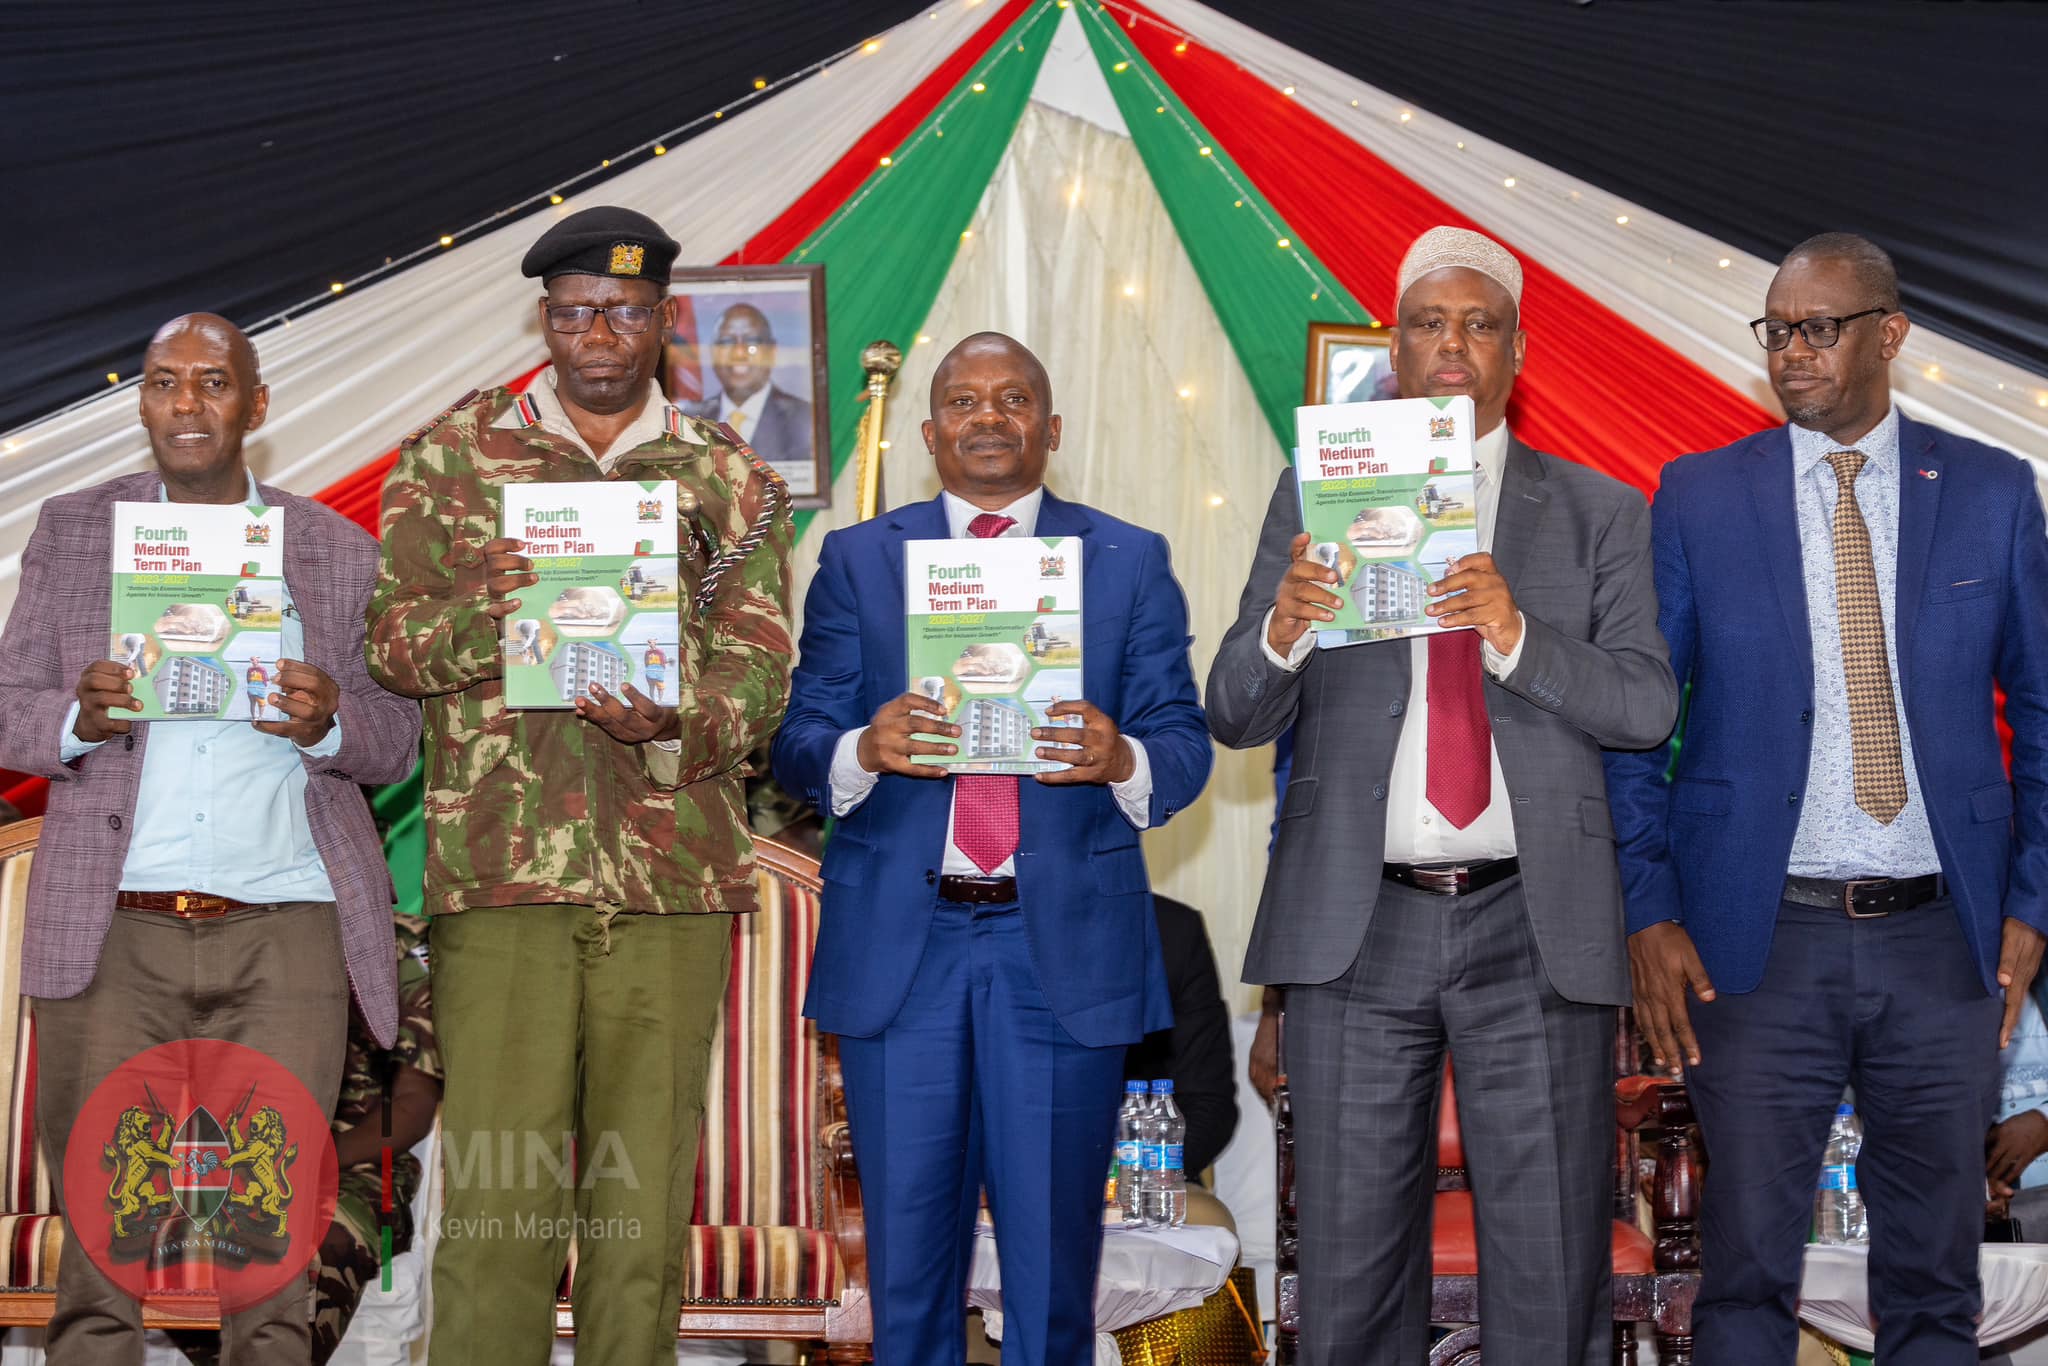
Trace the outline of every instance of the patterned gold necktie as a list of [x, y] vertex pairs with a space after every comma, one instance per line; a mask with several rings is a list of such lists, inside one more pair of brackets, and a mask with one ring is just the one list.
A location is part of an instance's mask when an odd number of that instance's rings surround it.
[[748, 414], [742, 409], [735, 409], [728, 420], [728, 425], [732, 427], [734, 433], [744, 439], [746, 435], [745, 429], [747, 424]]
[[1855, 482], [1868, 457], [1857, 451], [1835, 451], [1826, 458], [1839, 486], [1832, 535], [1839, 632], [1851, 721], [1854, 790], [1857, 805], [1881, 824], [1889, 825], [1906, 805], [1907, 793], [1894, 692], [1887, 653], [1885, 625], [1868, 530], [1855, 495]]

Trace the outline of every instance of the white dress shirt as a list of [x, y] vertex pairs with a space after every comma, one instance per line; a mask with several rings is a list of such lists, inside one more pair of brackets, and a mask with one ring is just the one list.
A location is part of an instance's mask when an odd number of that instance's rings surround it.
[[[858, 744], [867, 727], [862, 725], [845, 733], [835, 747], [830, 774], [831, 814], [836, 818], [846, 816], [865, 800], [882, 775], [864, 769], [858, 758]], [[1136, 829], [1147, 829], [1152, 786], [1148, 754], [1140, 740], [1125, 735], [1135, 760], [1132, 775], [1124, 781], [1108, 784], [1122, 812]], [[1008, 859], [987, 875], [957, 847], [953, 840], [954, 815], [950, 810], [942, 873], [951, 876], [1015, 876], [1014, 858]], [[1030, 537], [1036, 534], [1036, 522], [1043, 495], [1043, 486], [995, 513], [1013, 519], [1014, 524], [1001, 534], [1005, 537]], [[966, 538], [970, 523], [985, 511], [945, 491], [940, 496], [947, 518], [950, 537]]]
[[[1508, 789], [1503, 778], [1497, 748], [1489, 741], [1491, 777], [1489, 806], [1465, 829], [1456, 828], [1427, 800], [1428, 637], [1414, 637], [1405, 643], [1411, 654], [1411, 682], [1388, 786], [1384, 861], [1413, 864], [1473, 863], [1517, 855]], [[1508, 430], [1504, 423], [1475, 440], [1475, 515], [1477, 547], [1490, 554], [1508, 445]], [[1273, 652], [1266, 639], [1273, 613], [1269, 608], [1260, 644], [1270, 663], [1293, 672], [1303, 668], [1315, 648], [1315, 632], [1304, 632], [1285, 659]], [[1505, 655], [1481, 641], [1482, 664], [1497, 680], [1509, 677], [1518, 663], [1526, 628], [1514, 651]], [[1379, 642], [1346, 648], [1390, 648], [1401, 642]]]
[[751, 441], [755, 435], [770, 395], [771, 385], [764, 384], [742, 403], [734, 403], [728, 394], [721, 392], [719, 403], [720, 421], [729, 425], [745, 440]]

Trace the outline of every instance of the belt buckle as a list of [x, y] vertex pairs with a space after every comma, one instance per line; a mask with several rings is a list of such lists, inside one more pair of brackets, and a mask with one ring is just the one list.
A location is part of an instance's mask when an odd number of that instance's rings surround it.
[[1859, 888], [1888, 886], [1896, 880], [1891, 878], [1848, 880], [1843, 887], [1843, 910], [1850, 919], [1871, 919], [1884, 918], [1892, 914], [1891, 910], [1860, 911], [1855, 907], [1854, 896]]
[[176, 894], [175, 915], [187, 919], [198, 919], [217, 918], [229, 913], [225, 898], [204, 894], [180, 892]]
[[1468, 870], [1460, 867], [1444, 868], [1433, 868], [1421, 866], [1411, 866], [1410, 873], [1419, 889], [1438, 895], [1457, 895], [1468, 878]]

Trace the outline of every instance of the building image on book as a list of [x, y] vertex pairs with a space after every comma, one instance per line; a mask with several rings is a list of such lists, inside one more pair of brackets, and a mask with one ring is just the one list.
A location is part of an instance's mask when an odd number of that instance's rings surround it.
[[970, 759], [1019, 758], [1026, 753], [1031, 721], [1027, 714], [1009, 702], [983, 698], [969, 700], [963, 726], [963, 757]]
[[1423, 615], [1424, 581], [1421, 575], [1397, 563], [1368, 561], [1362, 564], [1352, 586], [1353, 598], [1367, 623], [1409, 621]]
[[570, 640], [559, 650], [550, 666], [550, 673], [562, 697], [571, 699], [587, 695], [589, 686], [594, 683], [609, 692], [619, 691], [625, 679], [625, 660], [616, 652], [597, 645]]
[[174, 715], [211, 714], [219, 712], [226, 702], [231, 683], [230, 674], [202, 658], [178, 655], [166, 662], [157, 676], [156, 685], [165, 712]]

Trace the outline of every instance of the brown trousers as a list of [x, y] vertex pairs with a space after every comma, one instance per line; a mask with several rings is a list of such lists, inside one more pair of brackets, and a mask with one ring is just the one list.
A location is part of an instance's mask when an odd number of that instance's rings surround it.
[[[335, 905], [308, 901], [190, 921], [151, 912], [117, 910], [91, 986], [74, 998], [36, 1000], [37, 1128], [61, 1198], [63, 1157], [74, 1121], [95, 1088], [127, 1059], [155, 1045], [187, 1038], [219, 1039], [258, 1049], [291, 1071], [330, 1113], [337, 1097], [343, 1068], [350, 996]], [[99, 1272], [66, 1219], [66, 1248], [59, 1258], [56, 1307], [45, 1337], [48, 1366], [141, 1366], [144, 1350], [140, 1305]], [[222, 1333], [224, 1366], [302, 1366], [310, 1357], [308, 1284], [297, 1279], [272, 1299], [224, 1319]]]

